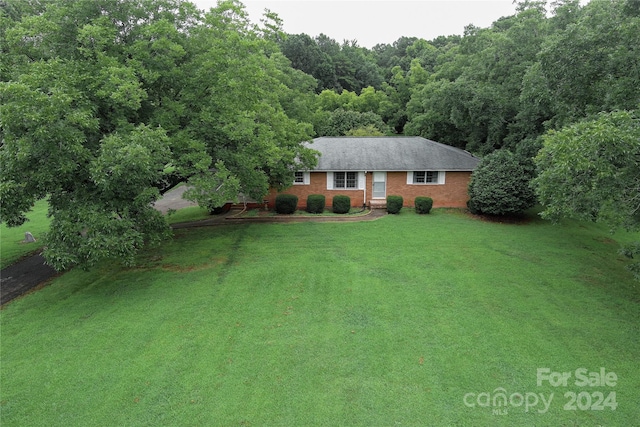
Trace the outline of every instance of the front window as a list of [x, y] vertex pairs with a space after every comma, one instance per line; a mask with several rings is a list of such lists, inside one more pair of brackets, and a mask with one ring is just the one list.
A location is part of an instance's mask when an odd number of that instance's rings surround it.
[[310, 172], [304, 171], [296, 171], [295, 170], [294, 175], [293, 185], [309, 185], [310, 183]]
[[339, 189], [354, 189], [358, 188], [358, 172], [334, 172], [334, 188]]
[[415, 171], [413, 177], [413, 183], [416, 184], [434, 183], [438, 183], [438, 171]]

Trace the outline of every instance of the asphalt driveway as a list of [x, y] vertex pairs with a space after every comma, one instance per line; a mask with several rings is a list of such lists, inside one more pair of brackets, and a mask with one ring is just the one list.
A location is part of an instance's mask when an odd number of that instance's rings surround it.
[[186, 200], [182, 198], [183, 193], [187, 190], [187, 185], [181, 185], [176, 188], [170, 190], [163, 194], [163, 195], [159, 200], [154, 203], [154, 207], [165, 215], [170, 209], [176, 210], [192, 206], [197, 206], [197, 204], [193, 202]]

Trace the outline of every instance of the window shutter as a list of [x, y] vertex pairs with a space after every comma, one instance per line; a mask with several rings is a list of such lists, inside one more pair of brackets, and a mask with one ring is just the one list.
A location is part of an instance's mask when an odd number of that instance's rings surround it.
[[303, 177], [304, 183], [305, 185], [309, 185], [310, 183], [310, 172], [304, 172]]
[[413, 184], [413, 176], [414, 172], [412, 171], [407, 171], [407, 184], [409, 185]]
[[438, 184], [445, 184], [445, 171], [439, 171], [438, 174]]
[[326, 172], [327, 182], [327, 188], [328, 190], [332, 190], [333, 188], [333, 180], [334, 182], [333, 172]]
[[358, 189], [363, 190], [365, 189], [365, 173], [363, 172], [358, 172]]

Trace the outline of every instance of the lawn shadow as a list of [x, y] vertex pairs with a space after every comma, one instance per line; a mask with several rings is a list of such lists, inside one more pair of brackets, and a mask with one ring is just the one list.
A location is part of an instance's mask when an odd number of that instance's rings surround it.
[[541, 218], [539, 214], [543, 209], [541, 206], [536, 206], [518, 214], [501, 215], [477, 214], [472, 213], [467, 209], [465, 209], [466, 215], [474, 219], [486, 222], [502, 224], [524, 225], [536, 222], [541, 222], [546, 221]]

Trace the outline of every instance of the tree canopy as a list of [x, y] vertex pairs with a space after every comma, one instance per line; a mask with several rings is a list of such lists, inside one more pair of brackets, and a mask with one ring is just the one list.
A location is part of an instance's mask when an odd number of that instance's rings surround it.
[[190, 196], [205, 206], [218, 206], [242, 193], [261, 199], [270, 186], [281, 187], [293, 181], [293, 171], [314, 165], [315, 153], [300, 144], [311, 138], [312, 126], [296, 118], [304, 115], [304, 108], [284, 104], [293, 98], [303, 98], [313, 90], [302, 73], [291, 68], [271, 36], [277, 27], [258, 28], [250, 24], [241, 3], [227, 0], [204, 14], [189, 2], [170, 0], [132, 2], [80, 0], [72, 2], [54, 1], [2, 5], [3, 62], [0, 71], [2, 142], [0, 165], [2, 169], [0, 219], [13, 226], [21, 223], [36, 200], [48, 198], [53, 219], [46, 241], [45, 259], [59, 270], [78, 264], [88, 266], [106, 258], [118, 258], [130, 262], [142, 244], [157, 242], [168, 234], [167, 223], [151, 205], [170, 181], [185, 180], [193, 187]]
[[[314, 39], [306, 35], [289, 35], [281, 45], [283, 53], [300, 69], [313, 75], [319, 83], [317, 109], [328, 111], [327, 96], [321, 92], [328, 90], [341, 97], [347, 91], [356, 101], [367, 90], [375, 90], [380, 100], [367, 106], [366, 112], [378, 114], [393, 133], [419, 135], [482, 155], [503, 147], [515, 151], [523, 140], [533, 140], [552, 129], [559, 129], [591, 114], [619, 109], [635, 110], [640, 102], [640, 53], [640, 18], [634, 1], [596, 0], [582, 6], [578, 0], [524, 1], [518, 3], [516, 14], [498, 19], [489, 28], [467, 27], [464, 36], [442, 36], [430, 41], [413, 37], [402, 37], [392, 44], [380, 44], [370, 50], [360, 47], [353, 41], [336, 42], [323, 35]], [[383, 79], [362, 77], [366, 75], [380, 75]], [[373, 70], [371, 74], [360, 72], [364, 69]], [[293, 45], [306, 48], [294, 50]], [[344, 105], [332, 107], [347, 109]]]
[[629, 112], [618, 111], [610, 113], [603, 113], [594, 118], [579, 122], [557, 131], [551, 131], [543, 137], [543, 146], [535, 159], [540, 172], [535, 180], [538, 196], [545, 209], [541, 216], [555, 220], [564, 217], [570, 217], [583, 220], [604, 222], [614, 227], [621, 227], [631, 230], [640, 230], [640, 118]]
[[[543, 146], [536, 158], [539, 173], [535, 181], [537, 194], [544, 207], [543, 217], [555, 220], [564, 217], [603, 222], [613, 229], [622, 228], [632, 231], [640, 230], [640, 117], [631, 112], [617, 111], [610, 113], [601, 113], [596, 117], [573, 124], [558, 131], [550, 131], [543, 139]], [[632, 257], [640, 253], [640, 241], [623, 248], [623, 254]], [[636, 276], [640, 279], [640, 262], [633, 266]]]

